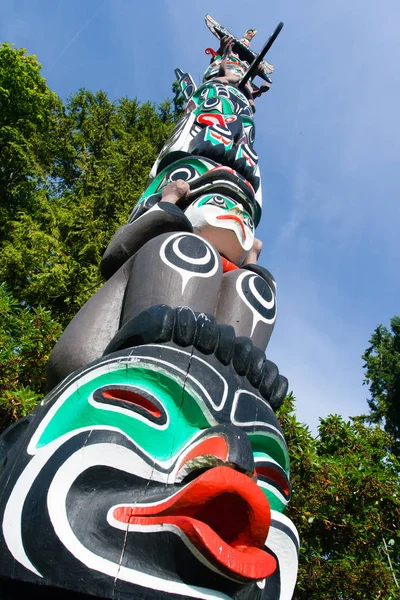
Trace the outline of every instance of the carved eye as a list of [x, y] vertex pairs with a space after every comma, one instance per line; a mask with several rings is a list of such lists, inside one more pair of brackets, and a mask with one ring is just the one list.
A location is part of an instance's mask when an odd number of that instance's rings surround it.
[[246, 226], [252, 231], [254, 231], [254, 224], [253, 219], [249, 216], [244, 216], [243, 220]]
[[228, 203], [226, 199], [222, 196], [220, 196], [216, 195], [206, 201], [205, 204], [213, 205], [223, 209], [227, 209], [228, 207]]
[[93, 395], [93, 403], [99, 407], [104, 409], [109, 408], [118, 412], [132, 411], [140, 415], [146, 419], [159, 425], [164, 425], [167, 421], [167, 415], [162, 405], [156, 398], [146, 391], [133, 386], [117, 385], [113, 386], [109, 385], [96, 390]]
[[215, 85], [214, 87], [219, 98], [224, 98], [229, 99], [231, 95], [228, 89], [221, 85]]
[[203, 109], [208, 110], [218, 107], [220, 103], [220, 101], [218, 97], [213, 97], [215, 98], [210, 98], [206, 100], [203, 104]]
[[250, 144], [253, 144], [255, 139], [254, 130], [256, 129], [252, 126], [247, 129], [246, 128], [246, 132], [247, 138]]
[[167, 178], [168, 182], [171, 182], [179, 180], [183, 180], [187, 182], [192, 180], [199, 174], [197, 170], [193, 167], [189, 165], [185, 166], [179, 167], [168, 173]]

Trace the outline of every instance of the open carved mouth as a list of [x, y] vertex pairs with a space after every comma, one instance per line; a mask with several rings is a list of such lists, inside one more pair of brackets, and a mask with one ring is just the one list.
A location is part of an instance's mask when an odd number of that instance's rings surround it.
[[260, 580], [270, 576], [276, 569], [276, 560], [263, 549], [270, 525], [270, 509], [268, 501], [263, 492], [250, 477], [225, 466], [218, 466], [203, 473], [172, 496], [163, 501], [146, 505], [121, 505], [113, 509], [113, 516], [117, 521], [133, 525], [168, 525], [177, 527], [206, 559], [222, 573], [239, 581]]

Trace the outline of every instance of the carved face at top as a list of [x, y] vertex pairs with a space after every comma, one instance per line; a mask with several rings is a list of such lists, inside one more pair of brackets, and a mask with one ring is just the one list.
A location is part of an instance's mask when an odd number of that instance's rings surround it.
[[[4, 535], [1, 544], [5, 551], [0, 557], [0, 574], [13, 559], [15, 571], [45, 582], [83, 591], [82, 580], [93, 595], [114, 598], [114, 592], [142, 598], [222, 598], [267, 599], [265, 580], [274, 574], [279, 578], [276, 562], [277, 551], [272, 537], [273, 556], [266, 547], [274, 511], [281, 511], [289, 498], [287, 449], [275, 415], [269, 405], [244, 377], [239, 377], [231, 365], [225, 366], [214, 356], [169, 345], [155, 344], [122, 351], [106, 357], [70, 376], [40, 406], [32, 423], [21, 439], [25, 439], [23, 453], [10, 456], [15, 462], [12, 478], [3, 480], [4, 497], [0, 510]], [[282, 524], [275, 535], [282, 533]]]
[[218, 112], [225, 115], [234, 114], [244, 116], [253, 117], [253, 111], [245, 95], [239, 90], [232, 86], [214, 82], [207, 82], [198, 88], [191, 98], [186, 107], [185, 112], [189, 112], [193, 111], [197, 114], [211, 112]]
[[253, 218], [242, 204], [225, 195], [217, 194], [206, 194], [191, 204], [185, 213], [194, 227], [194, 231], [212, 243], [215, 248], [223, 255], [235, 264], [240, 265], [253, 246], [255, 229]]
[[[225, 63], [226, 71], [235, 79], [240, 80], [245, 74], [249, 67], [248, 63], [240, 60], [239, 56], [235, 53], [230, 53], [227, 57]], [[218, 76], [220, 65], [222, 61], [222, 57], [218, 57], [212, 62], [206, 71], [203, 78], [203, 83], [213, 78]]]

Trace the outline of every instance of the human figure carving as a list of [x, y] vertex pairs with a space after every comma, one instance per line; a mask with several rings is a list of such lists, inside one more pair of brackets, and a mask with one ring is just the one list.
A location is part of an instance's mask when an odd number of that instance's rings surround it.
[[[49, 390], [73, 371], [100, 357], [121, 326], [136, 314], [152, 305], [189, 306], [194, 310], [214, 315], [219, 323], [233, 326], [237, 335], [245, 335], [251, 338], [257, 347], [263, 349], [267, 346], [275, 321], [275, 282], [269, 271], [255, 264], [263, 246], [254, 236], [254, 225], [241, 204], [224, 196], [211, 196], [205, 202], [203, 197], [189, 205], [185, 212], [177, 206], [190, 195], [190, 187], [183, 179], [167, 184], [162, 190], [160, 201], [134, 221], [123, 226], [116, 232], [103, 257], [101, 264], [102, 273], [108, 281], [84, 306], [69, 325], [57, 343], [48, 362]], [[172, 238], [178, 232], [185, 233], [186, 245], [191, 240], [196, 246], [194, 253], [212, 252], [219, 267], [206, 278], [194, 275], [182, 291], [181, 276], [162, 255], [162, 248], [168, 238]], [[247, 287], [248, 271], [255, 272], [251, 279], [270, 305], [263, 307]], [[241, 296], [235, 291], [239, 280], [245, 287]], [[188, 256], [187, 269], [191, 268], [190, 261], [196, 258]], [[260, 311], [258, 320], [254, 316], [254, 310]], [[153, 277], [149, 276], [149, 267], [153, 268]], [[205, 243], [200, 243], [199, 238], [205, 239]], [[245, 279], [239, 279], [247, 272]]]

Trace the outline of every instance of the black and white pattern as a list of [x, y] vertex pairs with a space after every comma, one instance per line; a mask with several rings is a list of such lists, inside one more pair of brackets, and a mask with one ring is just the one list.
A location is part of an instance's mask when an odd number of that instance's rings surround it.
[[269, 324], [274, 324], [276, 317], [276, 306], [275, 293], [265, 280], [257, 275], [252, 273], [245, 272], [237, 279], [236, 286], [237, 293], [253, 314], [253, 322], [250, 337], [253, 333], [259, 321]]
[[165, 264], [179, 273], [182, 279], [182, 293], [183, 293], [189, 281], [194, 277], [209, 278], [213, 276], [217, 271], [220, 265], [220, 260], [213, 246], [197, 235], [193, 235], [177, 233], [170, 236], [162, 245], [160, 249], [160, 257]]

